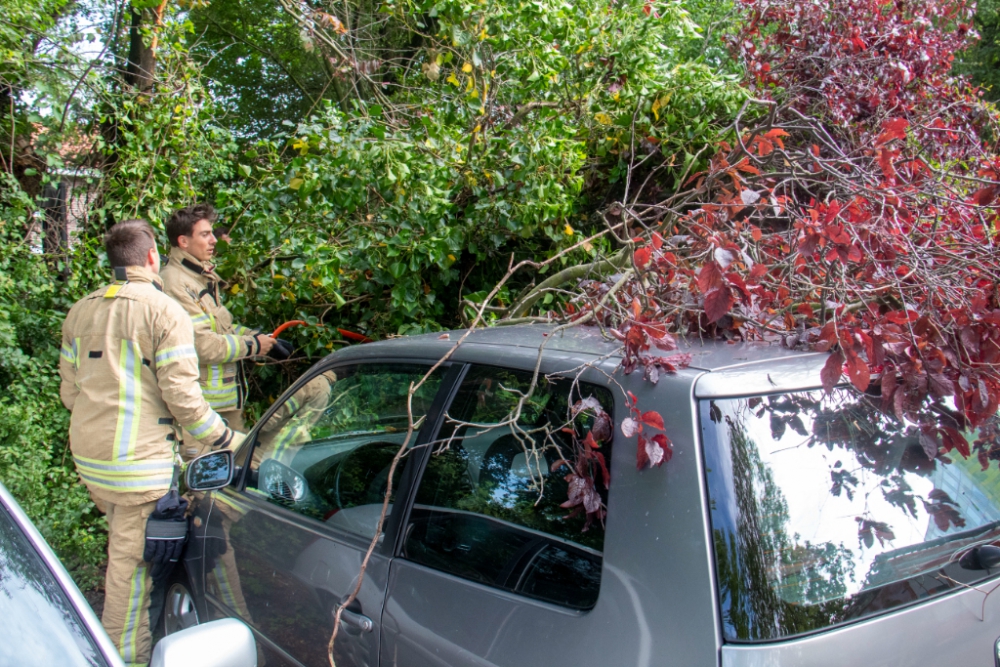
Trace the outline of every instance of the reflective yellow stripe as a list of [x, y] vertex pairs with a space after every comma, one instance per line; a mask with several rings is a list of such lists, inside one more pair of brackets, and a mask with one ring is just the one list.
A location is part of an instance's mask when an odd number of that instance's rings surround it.
[[310, 437], [310, 432], [309, 425], [300, 423], [288, 426], [280, 432], [275, 440], [275, 448], [273, 458], [283, 463], [289, 463], [283, 457], [289, 452], [292, 446], [302, 443]]
[[243, 342], [240, 336], [226, 334], [227, 343], [231, 348], [230, 356], [225, 361], [234, 361], [239, 358], [241, 349], [243, 346]]
[[209, 434], [217, 425], [221, 423], [221, 418], [214, 410], [210, 410], [203, 418], [192, 424], [185, 426], [186, 430], [196, 438], [200, 438], [205, 435]]
[[213, 409], [217, 410], [235, 407], [238, 402], [237, 384], [233, 382], [227, 384], [223, 375], [223, 365], [210, 365], [208, 369], [208, 379], [200, 383], [204, 398]]
[[104, 298], [114, 298], [123, 286], [123, 284], [119, 284], [115, 283], [117, 284], [110, 285], [104, 294]]
[[145, 607], [146, 587], [146, 568], [143, 564], [135, 568], [130, 584], [128, 604], [125, 621], [121, 637], [119, 641], [119, 650], [125, 663], [134, 663], [137, 658], [137, 637], [142, 613]]
[[115, 491], [148, 491], [168, 488], [171, 482], [174, 463], [172, 459], [143, 460], [134, 462], [106, 461], [77, 456], [73, 456], [79, 475], [88, 485]]
[[78, 338], [71, 340], [70, 344], [63, 343], [61, 348], [60, 357], [75, 367], [78, 367]]
[[193, 345], [183, 345], [158, 351], [155, 356], [156, 369], [167, 364], [189, 358], [193, 358], [197, 359], [197, 354]]
[[208, 395], [203, 389], [203, 394], [206, 401], [213, 410], [223, 410], [236, 407], [238, 401], [238, 397], [235, 389], [230, 392], [214, 395]]
[[130, 460], [134, 454], [134, 448], [138, 437], [141, 403], [141, 386], [142, 354], [138, 344], [132, 341], [123, 340], [119, 363], [119, 411], [115, 437], [117, 460], [122, 461]]
[[213, 571], [220, 589], [220, 596], [224, 604], [234, 611], [239, 611], [237, 607], [235, 595], [229, 579], [227, 570], [220, 559]]

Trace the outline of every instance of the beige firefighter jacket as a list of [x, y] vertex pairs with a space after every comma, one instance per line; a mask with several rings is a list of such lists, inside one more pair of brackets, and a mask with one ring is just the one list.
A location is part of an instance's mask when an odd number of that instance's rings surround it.
[[287, 463], [286, 456], [293, 454], [296, 447], [312, 440], [311, 429], [322, 417], [328, 407], [333, 387], [338, 379], [334, 371], [327, 371], [314, 378], [300, 388], [286, 401], [275, 412], [260, 428], [261, 451], [269, 458], [274, 458]]
[[127, 280], [99, 289], [73, 305], [63, 325], [60, 367], [62, 403], [72, 412], [70, 423], [71, 450], [79, 473], [93, 495], [108, 502], [123, 505], [136, 505], [160, 498], [170, 487], [181, 428], [216, 448], [230, 447], [235, 435], [202, 397], [197, 381], [197, 362], [191, 320], [180, 306], [162, 292], [159, 277], [141, 267], [127, 267]]
[[160, 270], [165, 293], [178, 301], [191, 318], [195, 332], [195, 346], [198, 354], [200, 375], [199, 382], [206, 400], [216, 410], [223, 411], [243, 409], [244, 389], [237, 360], [259, 355], [260, 347], [252, 330], [234, 323], [231, 314], [221, 303], [220, 288], [222, 281], [210, 265], [200, 262], [187, 252], [175, 247], [171, 251], [168, 264]]

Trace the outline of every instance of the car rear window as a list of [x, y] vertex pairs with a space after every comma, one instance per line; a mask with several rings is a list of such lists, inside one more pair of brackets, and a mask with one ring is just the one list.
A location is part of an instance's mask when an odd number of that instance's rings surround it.
[[[993, 440], [976, 442], [981, 432], [957, 429], [966, 444], [932, 455], [939, 442], [919, 429], [920, 414], [901, 419], [880, 409], [880, 398], [840, 387], [828, 396], [822, 390], [700, 401], [700, 417], [705, 453], [718, 590], [725, 639], [738, 642], [765, 641], [807, 633], [879, 614], [976, 583], [997, 573], [1000, 538], [1000, 472], [997, 462], [983, 457], [986, 470], [975, 452], [992, 448]], [[937, 425], [944, 415], [957, 415], [944, 400], [933, 408]], [[995, 417], [983, 432], [997, 433]]]

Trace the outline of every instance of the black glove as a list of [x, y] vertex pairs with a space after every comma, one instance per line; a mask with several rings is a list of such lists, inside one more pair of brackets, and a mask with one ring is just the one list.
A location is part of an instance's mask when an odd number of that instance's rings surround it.
[[143, 559], [152, 564], [150, 575], [154, 583], [167, 579], [182, 554], [188, 533], [188, 524], [185, 514], [188, 503], [187, 499], [180, 497], [176, 489], [172, 489], [156, 502], [156, 508], [147, 521], [145, 533], [145, 543]]
[[281, 338], [274, 339], [275, 343], [268, 352], [267, 356], [277, 360], [284, 360], [290, 357], [294, 350], [293, 344]]

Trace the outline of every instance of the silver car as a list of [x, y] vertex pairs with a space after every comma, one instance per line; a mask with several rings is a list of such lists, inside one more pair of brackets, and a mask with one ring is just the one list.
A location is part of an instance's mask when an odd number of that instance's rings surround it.
[[[378, 539], [358, 594], [343, 616], [334, 651], [337, 667], [499, 667], [609, 665], [712, 667], [863, 665], [867, 667], [993, 666], [1000, 634], [1000, 595], [992, 596], [1000, 566], [1000, 471], [987, 443], [960, 426], [942, 447], [911, 418], [883, 410], [879, 395], [841, 387], [828, 396], [819, 387], [824, 355], [759, 344], [688, 341], [679, 352], [692, 354], [691, 365], [653, 380], [622, 372], [616, 344], [595, 329], [524, 326], [477, 331], [414, 393], [411, 412], [419, 427], [394, 478], [391, 505], [381, 533], [375, 536], [392, 459], [406, 437], [408, 391], [462, 334], [403, 338], [341, 350], [318, 363], [270, 407], [237, 454], [234, 482], [196, 502], [193, 541], [167, 599], [166, 624], [173, 629], [230, 616], [250, 625], [269, 665], [325, 666], [334, 610], [355, 589], [365, 550]], [[669, 460], [638, 471], [639, 447], [659, 436]], [[664, 428], [641, 418], [645, 410], [661, 414]], [[945, 397], [933, 409], [954, 414]]]
[[[122, 659], [88, 603], [52, 550], [4, 485], [0, 482], [0, 620], [0, 666], [125, 667]], [[150, 667], [255, 667], [258, 661], [253, 636], [243, 622], [233, 619], [222, 620], [178, 632], [163, 639], [155, 645]], [[215, 453], [212, 458], [221, 463], [227, 474], [229, 464], [224, 456]], [[212, 461], [207, 459], [192, 465], [196, 469]], [[205, 484], [200, 488], [211, 488], [218, 485]]]

